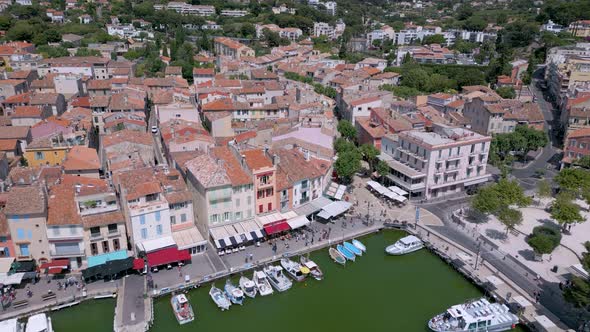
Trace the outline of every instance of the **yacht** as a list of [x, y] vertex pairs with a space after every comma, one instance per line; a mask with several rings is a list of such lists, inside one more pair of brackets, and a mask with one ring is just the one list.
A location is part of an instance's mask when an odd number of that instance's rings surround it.
[[194, 320], [194, 313], [192, 308], [185, 294], [179, 294], [171, 296], [171, 305], [175, 316], [179, 324], [182, 325], [190, 322]]
[[292, 284], [291, 280], [286, 277], [283, 272], [283, 268], [279, 266], [268, 265], [263, 268], [264, 273], [268, 276], [268, 280], [270, 283], [277, 291], [282, 292], [287, 290], [291, 288]]
[[215, 303], [222, 311], [230, 309], [231, 303], [230, 301], [221, 290], [213, 285], [212, 285], [211, 289], [209, 293], [210, 296]]
[[260, 295], [263, 296], [270, 295], [274, 292], [270, 284], [267, 276], [264, 272], [260, 271], [254, 271], [253, 277], [253, 281], [257, 288]]
[[257, 289], [256, 285], [253, 281], [246, 277], [245, 276], [241, 276], [239, 280], [239, 287], [241, 288], [245, 295], [251, 298], [255, 298], [255, 297], [257, 293]]
[[435, 332], [479, 331], [494, 332], [507, 331], [513, 329], [519, 321], [517, 316], [511, 313], [506, 305], [497, 303], [491, 303], [485, 298], [469, 301], [463, 304], [455, 305], [431, 319], [428, 323], [428, 327]]
[[294, 279], [295, 281], [300, 282], [304, 280], [306, 275], [302, 272], [301, 265], [290, 259], [286, 258], [282, 258], [280, 262], [281, 265], [288, 275]]
[[301, 255], [300, 260], [301, 264], [305, 267], [309, 269], [310, 271], [311, 276], [318, 281], [323, 279], [323, 273], [317, 264], [311, 260], [307, 257]]
[[23, 332], [24, 330], [24, 324], [18, 322], [18, 321], [15, 317], [14, 319], [10, 319], [2, 321], [0, 321], [0, 331], [7, 332]]
[[29, 317], [27, 322], [25, 332], [53, 332], [52, 324], [50, 318], [43, 313]]
[[244, 300], [244, 292], [239, 288], [232, 284], [230, 280], [228, 279], [225, 284], [224, 289], [226, 295], [230, 300], [233, 304], [237, 304], [242, 305]]
[[413, 235], [409, 235], [398, 240], [395, 244], [388, 246], [385, 250], [387, 254], [394, 255], [401, 255], [413, 252], [423, 248], [425, 244], [419, 238]]

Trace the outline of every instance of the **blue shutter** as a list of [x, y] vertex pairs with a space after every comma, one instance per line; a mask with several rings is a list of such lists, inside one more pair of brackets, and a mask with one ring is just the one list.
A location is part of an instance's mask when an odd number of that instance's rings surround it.
[[155, 218], [158, 223], [161, 219], [161, 216], [160, 211], [156, 211], [155, 214]]
[[28, 239], [32, 239], [32, 232], [33, 231], [29, 230], [28, 229], [27, 234]]
[[29, 245], [27, 244], [21, 244], [19, 245], [20, 251], [22, 256], [28, 256], [29, 254]]
[[21, 228], [17, 228], [17, 238], [20, 239], [24, 239], [25, 237], [25, 233], [23, 229]]
[[145, 215], [141, 215], [139, 216], [140, 222], [140, 224], [143, 225], [145, 224]]

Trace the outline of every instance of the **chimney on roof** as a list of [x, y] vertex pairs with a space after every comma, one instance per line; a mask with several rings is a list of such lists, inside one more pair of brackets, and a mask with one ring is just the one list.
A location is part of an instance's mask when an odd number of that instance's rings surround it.
[[278, 165], [280, 162], [280, 158], [277, 154], [273, 154], [272, 158], [273, 164], [274, 166], [278, 166]]
[[241, 154], [240, 157], [240, 162], [242, 167], [245, 167], [245, 155]]
[[304, 152], [304, 159], [307, 161], [311, 160], [310, 159], [310, 151], [306, 149]]

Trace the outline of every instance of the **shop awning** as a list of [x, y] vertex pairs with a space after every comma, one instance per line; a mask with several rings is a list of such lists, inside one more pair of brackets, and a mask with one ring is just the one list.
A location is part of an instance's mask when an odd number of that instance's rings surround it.
[[128, 257], [127, 251], [125, 250], [118, 250], [120, 251], [116, 251], [103, 254], [99, 255], [93, 256], [88, 257], [88, 267], [91, 267], [104, 264], [108, 261], [115, 260], [124, 259]]
[[82, 274], [85, 279], [92, 278], [101, 278], [107, 276], [112, 276], [124, 272], [133, 268], [136, 260], [132, 257], [128, 257], [128, 258], [116, 260], [107, 261], [106, 263], [88, 268], [82, 271]]
[[31, 272], [36, 271], [36, 265], [35, 261], [31, 260], [29, 261], [16, 261], [12, 264], [12, 268], [13, 272]]
[[302, 205], [294, 209], [294, 212], [298, 215], [304, 215], [308, 216], [313, 214], [319, 211], [325, 206], [331, 204], [332, 202], [331, 200], [325, 197], [322, 196], [318, 198]]
[[47, 270], [47, 274], [60, 274], [62, 273], [64, 269], [60, 267], [55, 267], [51, 268], [48, 268]]
[[148, 265], [152, 267], [155, 266], [159, 266], [177, 262], [182, 261], [190, 260], [190, 255], [188, 250], [179, 250], [175, 247], [173, 248], [168, 248], [149, 253], [148, 252], [147, 257]]
[[267, 235], [271, 235], [285, 231], [291, 230], [289, 224], [285, 221], [280, 221], [275, 223], [269, 224], [264, 226], [264, 230]]
[[138, 244], [139, 249], [147, 253], [170, 247], [175, 247], [176, 243], [172, 236], [165, 236], [157, 239], [143, 241]]
[[[57, 271], [57, 269], [62, 269], [59, 271], [70, 268], [69, 267], [69, 260], [67, 259], [57, 259], [59, 260], [54, 260], [50, 262], [42, 264], [40, 267], [41, 270], [46, 269]], [[50, 273], [57, 273], [55, 272], [47, 271]]]
[[9, 275], [8, 275], [4, 273], [0, 274], [0, 284], [5, 285], [19, 285], [22, 281], [25, 274], [26, 273], [17, 273]]
[[392, 186], [388, 187], [388, 189], [397, 194], [403, 196], [409, 195], [407, 194], [409, 193], [400, 188], [396, 186]]
[[0, 273], [8, 273], [10, 270], [15, 259], [14, 257], [8, 257], [6, 258], [0, 258]]
[[251, 231], [250, 234], [256, 242], [257, 239], [258, 240], [265, 238], [260, 230], [255, 230], [257, 231]]
[[384, 194], [389, 190], [380, 184], [378, 182], [372, 181], [368, 181], [366, 185], [375, 191], [380, 194]]
[[347, 211], [352, 205], [351, 203], [343, 201], [336, 201], [324, 207], [320, 213], [318, 215], [320, 218], [327, 219], [338, 216], [339, 215]]
[[136, 270], [140, 270], [144, 268], [145, 267], [145, 263], [144, 259], [140, 258], [137, 258], [133, 260], [133, 269]]
[[310, 224], [310, 221], [306, 216], [302, 215], [304, 216], [300, 216], [287, 220], [287, 222], [289, 225], [291, 229], [296, 229]]

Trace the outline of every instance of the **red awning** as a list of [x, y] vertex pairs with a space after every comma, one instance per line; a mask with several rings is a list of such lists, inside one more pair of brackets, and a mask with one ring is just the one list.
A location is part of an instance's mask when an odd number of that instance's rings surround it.
[[144, 259], [140, 258], [135, 258], [133, 262], [133, 269], [138, 270], [144, 269], [145, 263]]
[[168, 248], [149, 253], [148, 252], [147, 257], [148, 265], [152, 267], [155, 266], [159, 266], [168, 264], [176, 262], [190, 260], [191, 257], [188, 250], [179, 250], [173, 247], [174, 248]]
[[264, 230], [268, 236], [269, 235], [270, 235], [290, 230], [291, 229], [289, 225], [286, 221], [280, 221], [275, 223], [274, 223], [264, 226]]
[[69, 260], [67, 259], [61, 259], [57, 260], [54, 260], [50, 262], [42, 264], [40, 267], [40, 269], [50, 269], [54, 268], [67, 269], [69, 268]]
[[49, 268], [47, 271], [48, 274], [58, 274], [62, 273], [63, 269], [64, 268], [58, 267], [51, 267], [53, 268]]

